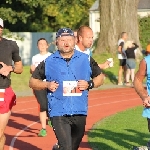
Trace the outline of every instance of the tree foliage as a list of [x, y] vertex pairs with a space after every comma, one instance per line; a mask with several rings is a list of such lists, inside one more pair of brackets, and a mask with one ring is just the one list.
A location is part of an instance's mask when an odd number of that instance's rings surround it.
[[6, 28], [10, 29], [10, 31], [17, 32], [26, 31], [30, 32], [43, 31], [55, 31], [59, 29], [61, 27], [69, 27], [73, 29], [77, 29], [80, 25], [85, 24], [89, 25], [88, 24], [89, 17], [88, 16], [88, 11], [89, 9], [95, 1], [96, 0], [77, 0], [73, 1], [69, 0], [1, 0], [0, 3], [0, 12], [1, 16], [0, 17], [4, 19]]
[[150, 42], [150, 27], [149, 29], [150, 25], [150, 16], [142, 18], [139, 18], [139, 35], [141, 44], [143, 49], [145, 49], [148, 43], [149, 40]]
[[47, 8], [45, 12], [50, 18], [52, 18], [53, 22], [51, 22], [51, 26], [56, 29], [60, 28], [61, 27], [69, 27], [73, 29], [75, 29], [84, 24], [88, 25], [89, 15], [88, 11], [91, 6], [95, 1], [96, 0], [78, 0], [74, 1], [68, 0], [59, 0], [59, 4], [57, 0], [53, 0], [53, 2], [47, 6]]
[[[42, 22], [42, 18], [43, 8], [48, 4], [48, 0], [43, 1], [39, 0], [1, 0], [0, 3], [0, 12], [1, 16], [0, 17], [4, 19], [5, 23], [5, 27], [9, 29], [11, 30], [9, 31], [15, 31], [13, 32], [20, 31], [35, 31], [41, 28], [42, 27], [41, 20]], [[39, 23], [39, 27], [38, 25]]]

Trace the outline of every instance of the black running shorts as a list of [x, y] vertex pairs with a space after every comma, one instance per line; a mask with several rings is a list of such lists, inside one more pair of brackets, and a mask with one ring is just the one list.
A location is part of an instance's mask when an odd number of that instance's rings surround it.
[[40, 112], [47, 111], [48, 109], [48, 103], [47, 94], [47, 90], [33, 90], [35, 96], [40, 106]]
[[126, 64], [126, 59], [119, 59], [119, 66], [125, 66]]

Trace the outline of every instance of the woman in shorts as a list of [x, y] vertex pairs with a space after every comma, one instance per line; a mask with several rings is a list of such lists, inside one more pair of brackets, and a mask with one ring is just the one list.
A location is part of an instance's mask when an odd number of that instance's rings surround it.
[[[126, 42], [124, 47], [127, 59], [126, 60], [126, 69], [127, 67], [126, 76], [126, 86], [130, 86], [134, 84], [133, 83], [135, 75], [135, 69], [136, 65], [135, 56], [135, 51], [138, 47], [139, 46], [135, 43], [131, 41], [128, 41]], [[129, 82], [130, 78], [131, 76], [131, 81], [132, 83]]]

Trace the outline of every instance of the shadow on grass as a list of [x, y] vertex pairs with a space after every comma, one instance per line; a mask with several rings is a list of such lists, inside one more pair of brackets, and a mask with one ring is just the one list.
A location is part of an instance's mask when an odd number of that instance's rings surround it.
[[90, 144], [93, 150], [133, 150], [133, 147], [136, 146], [142, 145], [146, 145], [148, 141], [144, 138], [148, 138], [149, 136], [149, 134], [142, 133], [139, 131], [134, 130], [130, 129], [125, 129], [125, 131], [122, 131], [127, 133], [117, 133], [117, 132], [104, 129], [93, 129], [89, 132], [88, 136], [90, 139]]
[[103, 70], [103, 71], [107, 78], [109, 78], [110, 82], [114, 84], [117, 84], [118, 82], [117, 78], [116, 77], [111, 71]]

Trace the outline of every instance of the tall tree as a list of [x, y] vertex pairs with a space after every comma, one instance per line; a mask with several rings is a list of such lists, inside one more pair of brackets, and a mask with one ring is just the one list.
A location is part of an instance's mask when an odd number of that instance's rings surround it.
[[60, 28], [61, 27], [69, 27], [73, 29], [77, 29], [80, 25], [84, 24], [88, 25], [89, 19], [88, 14], [88, 10], [94, 2], [96, 0], [0, 0], [0, 17], [4, 19], [5, 21], [5, 26], [13, 32], [26, 32], [24, 31], [31, 32], [39, 32], [44, 31], [42, 32], [50, 31], [54, 32]]
[[4, 19], [5, 27], [9, 29], [10, 31], [14, 32], [29, 31], [27, 32], [34, 31], [39, 31], [44, 28], [45, 21], [45, 17], [43, 17], [44, 8], [49, 4], [49, 0], [43, 0], [45, 1], [37, 0], [0, 0], [0, 17]]
[[99, 0], [100, 8], [100, 35], [97, 46], [95, 52], [100, 53], [106, 51], [113, 53], [116, 53], [117, 49], [117, 43], [119, 36], [121, 32], [127, 32], [130, 40], [134, 40], [136, 43], [140, 44], [139, 39], [138, 22], [137, 13], [137, 9], [139, 0]]

